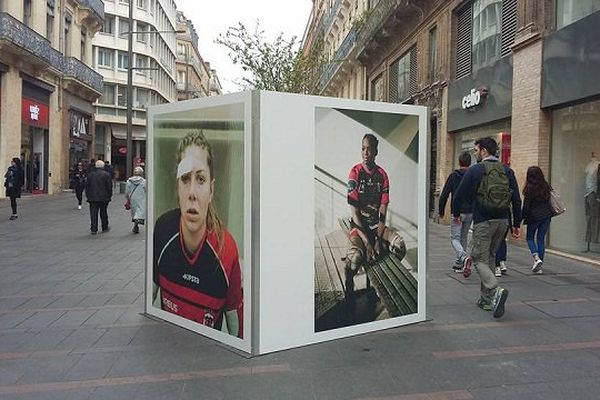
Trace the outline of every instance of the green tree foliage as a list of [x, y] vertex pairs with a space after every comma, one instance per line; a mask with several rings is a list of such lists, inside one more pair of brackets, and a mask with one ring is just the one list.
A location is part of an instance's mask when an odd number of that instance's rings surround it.
[[316, 48], [307, 55], [303, 53], [300, 47], [300, 42], [295, 35], [287, 40], [281, 32], [273, 41], [266, 40], [264, 31], [260, 27], [260, 23], [257, 21], [254, 31], [250, 31], [239, 21], [237, 26], [229, 27], [225, 33], [219, 35], [215, 42], [225, 46], [230, 50], [229, 55], [234, 64], [239, 64], [248, 75], [242, 78], [242, 82], [235, 82], [243, 89], [255, 89], [297, 93], [313, 93], [322, 67], [321, 52]]

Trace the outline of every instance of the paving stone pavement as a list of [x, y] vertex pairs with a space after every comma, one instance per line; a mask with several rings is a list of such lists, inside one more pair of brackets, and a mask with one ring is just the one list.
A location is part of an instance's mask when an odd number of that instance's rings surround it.
[[500, 280], [510, 291], [506, 314], [500, 321], [474, 306], [480, 284], [475, 273], [469, 280], [450, 271], [452, 254], [446, 225], [429, 224], [428, 322], [246, 359], [215, 342], [175, 326], [143, 317], [144, 234], [133, 235], [121, 194], [110, 205], [111, 232], [90, 236], [88, 209], [77, 210], [73, 194], [23, 198], [19, 203], [19, 219], [9, 222], [10, 208], [7, 200], [0, 202], [0, 399], [131, 399], [358, 399], [367, 400], [570, 399], [598, 399], [600, 395], [600, 269], [593, 265], [548, 254], [543, 276], [530, 274], [530, 259], [525, 247], [509, 246], [509, 275]]

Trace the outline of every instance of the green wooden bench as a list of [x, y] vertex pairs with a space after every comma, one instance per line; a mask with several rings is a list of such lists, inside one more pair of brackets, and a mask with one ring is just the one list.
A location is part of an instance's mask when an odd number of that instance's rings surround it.
[[[389, 252], [382, 257], [371, 263], [366, 263], [362, 265], [366, 273], [368, 280], [375, 290], [391, 317], [405, 315], [417, 312], [417, 280], [403, 264], [401, 259]], [[349, 218], [340, 218], [338, 221], [347, 238], [351, 230]]]

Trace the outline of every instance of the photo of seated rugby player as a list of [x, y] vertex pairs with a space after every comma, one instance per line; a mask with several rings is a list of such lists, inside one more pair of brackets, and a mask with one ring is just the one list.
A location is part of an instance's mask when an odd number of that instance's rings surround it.
[[371, 133], [363, 135], [361, 151], [362, 161], [351, 168], [348, 180], [348, 192], [347, 201], [350, 207], [351, 215], [349, 236], [351, 244], [347, 252], [345, 273], [346, 295], [351, 299], [354, 289], [354, 277], [364, 263], [371, 263], [388, 251], [393, 252], [401, 261], [406, 253], [406, 247], [403, 239], [397, 232], [386, 225], [387, 210], [389, 202], [389, 180], [386, 171], [375, 162], [378, 151], [379, 140]]
[[177, 149], [177, 162], [176, 173], [178, 208], [167, 211], [158, 218], [154, 228], [153, 269], [153, 306], [201, 324], [242, 338], [243, 294], [238, 250], [235, 240], [218, 217], [213, 200], [216, 182], [214, 174], [215, 161], [211, 147], [202, 131], [189, 133], [179, 141]]

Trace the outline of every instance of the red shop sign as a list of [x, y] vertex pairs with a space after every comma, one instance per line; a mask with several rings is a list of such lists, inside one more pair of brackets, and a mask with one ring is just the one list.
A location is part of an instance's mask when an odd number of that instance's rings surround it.
[[118, 148], [118, 153], [122, 154], [126, 154], [127, 152], [127, 147], [123, 146]]
[[38, 101], [25, 98], [22, 98], [22, 122], [27, 125], [44, 128], [49, 128], [49, 109], [48, 105]]

